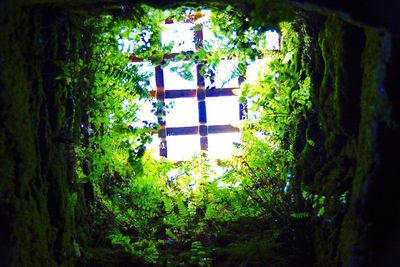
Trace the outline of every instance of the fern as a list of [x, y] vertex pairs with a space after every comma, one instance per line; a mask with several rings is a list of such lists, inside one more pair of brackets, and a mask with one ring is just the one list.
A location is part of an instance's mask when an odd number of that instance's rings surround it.
[[310, 215], [308, 214], [310, 213], [304, 212], [300, 213], [293, 213], [289, 215], [292, 217], [298, 219], [302, 219], [309, 218]]
[[188, 219], [189, 217], [189, 213], [185, 204], [181, 198], [179, 196], [176, 200], [176, 204], [179, 212], [179, 216], [183, 218], [184, 219]]
[[[295, 66], [295, 53], [284, 49], [269, 65], [265, 65], [256, 83], [243, 86], [241, 101], [254, 100], [253, 110], [259, 112], [255, 119], [243, 122], [242, 143], [236, 145], [237, 151], [232, 158], [215, 163], [200, 155], [182, 164], [176, 164], [164, 159], [153, 159], [145, 148], [157, 126], [148, 124], [143, 127], [134, 127], [132, 122], [136, 119], [140, 104], [139, 100], [149, 96], [146, 86], [149, 82], [149, 74], [139, 75], [137, 66], [130, 64], [128, 56], [117, 49], [119, 34], [124, 38], [132, 40], [134, 53], [141, 58], [150, 58], [159, 65], [163, 55], [171, 46], [159, 48], [161, 30], [158, 23], [166, 17], [164, 12], [144, 7], [149, 18], [144, 18], [145, 24], [138, 22], [134, 23], [116, 22], [108, 17], [92, 20], [93, 34], [98, 42], [93, 48], [93, 57], [88, 64], [67, 65], [65, 77], [71, 86], [74, 74], [85, 68], [92, 75], [86, 79], [91, 81], [87, 124], [81, 126], [89, 132], [85, 137], [85, 146], [77, 150], [77, 164], [82, 165], [78, 171], [79, 180], [92, 183], [97, 204], [110, 229], [110, 240], [130, 253], [141, 257], [149, 263], [169, 262], [159, 258], [172, 251], [177, 243], [188, 249], [181, 255], [186, 264], [197, 266], [211, 266], [210, 244], [218, 238], [227, 236], [241, 220], [267, 220], [271, 227], [278, 227], [282, 217], [307, 218], [308, 213], [294, 213], [288, 202], [292, 200], [291, 190], [284, 190], [296, 160], [292, 151], [293, 137], [290, 133], [296, 126], [296, 118], [311, 106], [310, 98], [311, 78], [297, 74]], [[254, 30], [244, 26], [245, 18], [231, 7], [219, 13], [213, 15], [217, 18], [228, 18], [229, 24], [223, 29], [219, 20], [216, 31], [231, 42], [217, 50], [206, 44], [197, 53], [181, 55], [181, 59], [188, 57], [190, 63], [170, 69], [182, 77], [189, 80], [195, 78], [190, 70], [195, 63], [209, 66], [200, 70], [212, 80], [221, 58], [239, 57], [239, 62], [223, 85], [233, 78], [245, 76], [248, 63], [262, 52], [256, 42], [259, 35]], [[311, 197], [318, 216], [323, 216], [325, 201], [323, 197]], [[168, 110], [160, 103], [154, 103], [154, 111], [161, 119]], [[213, 171], [213, 164], [218, 165], [221, 171]], [[140, 35], [147, 31], [150, 36], [146, 38]], [[171, 266], [180, 266], [172, 260]], [[147, 45], [139, 45], [141, 40]], [[184, 12], [193, 12], [186, 8]]]

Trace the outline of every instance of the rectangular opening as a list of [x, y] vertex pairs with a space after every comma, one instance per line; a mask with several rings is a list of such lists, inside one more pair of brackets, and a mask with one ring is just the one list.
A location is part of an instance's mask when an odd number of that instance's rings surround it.
[[[180, 61], [178, 62], [170, 62], [167, 67], [163, 68], [164, 80], [164, 86], [165, 90], [170, 90], [191, 89], [197, 89], [197, 82], [196, 67], [195, 65], [188, 67], [189, 61]], [[191, 75], [191, 79], [189, 80], [182, 77], [176, 72], [172, 71], [174, 70], [181, 72], [183, 76], [187, 74]]]
[[223, 125], [227, 124], [234, 125], [238, 125], [240, 118], [239, 106], [238, 97], [234, 96], [224, 96], [220, 97], [210, 97], [206, 99], [207, 115], [207, 123], [210, 125]]
[[182, 161], [190, 159], [195, 153], [200, 153], [200, 139], [198, 135], [181, 135], [179, 136], [167, 136], [168, 155], [168, 159], [175, 161]]

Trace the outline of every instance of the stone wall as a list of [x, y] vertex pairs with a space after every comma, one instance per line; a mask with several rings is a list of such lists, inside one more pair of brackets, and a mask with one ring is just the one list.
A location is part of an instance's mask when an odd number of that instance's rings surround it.
[[82, 200], [82, 189], [72, 181], [74, 176], [72, 153], [72, 141], [79, 136], [79, 126], [80, 117], [79, 104], [73, 101], [80, 92], [74, 92], [56, 79], [56, 75], [60, 73], [58, 63], [78, 56], [79, 50], [80, 26], [78, 21], [73, 22], [60, 10], [48, 8], [15, 8], [9, 7], [0, 15], [2, 30], [0, 34], [0, 89], [0, 199], [1, 235], [0, 266], [45, 266], [72, 265], [79, 252], [77, 226], [80, 214], [85, 211], [85, 204]]
[[[313, 55], [309, 65], [298, 65], [312, 75], [314, 87], [312, 93], [314, 108], [304, 125], [303, 134], [314, 140], [315, 146], [298, 143], [298, 185], [326, 198], [326, 212], [323, 218], [312, 218], [308, 234], [313, 240], [317, 266], [363, 266], [368, 262], [381, 266], [388, 266], [397, 259], [395, 247], [399, 242], [399, 208], [395, 205], [399, 191], [397, 159], [391, 154], [400, 150], [398, 125], [399, 117], [398, 40], [396, 36], [396, 20], [392, 17], [385, 19], [366, 2], [367, 9], [356, 10], [353, 6], [339, 3], [332, 5], [327, 0], [326, 4], [304, 5], [299, 0], [294, 5], [305, 9], [298, 13], [306, 18], [313, 41]], [[42, 0], [37, 2], [19, 1], [21, 6], [2, 3], [0, 42], [0, 266], [81, 266], [82, 249], [86, 249], [93, 257], [102, 254], [104, 267], [114, 263], [115, 253], [108, 250], [91, 251], [90, 234], [87, 224], [89, 188], [74, 183], [74, 164], [72, 146], [80, 137], [80, 124], [84, 116], [85, 92], [80, 88], [73, 88], [57, 77], [60, 72], [60, 62], [73, 61], [83, 56], [85, 43], [81, 20], [95, 11], [103, 12], [120, 10], [115, 1], [58, 1]], [[255, 6], [261, 7], [268, 2], [256, 1]], [[301, 208], [313, 210], [306, 201]], [[388, 6], [388, 15], [393, 14], [393, 10]], [[326, 7], [334, 9], [333, 15]], [[370, 18], [364, 14], [375, 14]]]

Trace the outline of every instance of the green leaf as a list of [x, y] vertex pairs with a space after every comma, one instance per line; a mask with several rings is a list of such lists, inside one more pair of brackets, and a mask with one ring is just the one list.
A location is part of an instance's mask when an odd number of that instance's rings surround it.
[[166, 228], [165, 231], [167, 236], [175, 240], [177, 240], [178, 239], [174, 233], [168, 228]]

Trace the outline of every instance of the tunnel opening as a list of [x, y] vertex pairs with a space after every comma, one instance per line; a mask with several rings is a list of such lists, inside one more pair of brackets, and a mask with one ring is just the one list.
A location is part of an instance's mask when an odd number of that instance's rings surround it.
[[[397, 189], [393, 186], [385, 197], [379, 198], [385, 187], [382, 176], [392, 182], [389, 147], [396, 146], [396, 114], [393, 72], [396, 59], [391, 56], [390, 28], [373, 27], [374, 19], [357, 20], [364, 13], [354, 14], [354, 20], [339, 12], [327, 13], [324, 8], [277, 2], [262, 2], [221, 4], [210, 2], [203, 5], [215, 11], [229, 44], [236, 44], [238, 65], [235, 69], [240, 85], [227, 92], [211, 83], [201, 92], [201, 76], [213, 77], [213, 72], [200, 66], [219, 62], [224, 56], [207, 59], [209, 50], [198, 56], [188, 50], [176, 55], [189, 64], [177, 65], [165, 56], [174, 47], [152, 46], [163, 42], [155, 20], [171, 23], [162, 13], [177, 7], [182, 3], [149, 3], [162, 9], [142, 8], [136, 3], [95, 3], [87, 0], [76, 3], [46, 5], [21, 2], [22, 7], [5, 5], [7, 12], [1, 17], [5, 27], [0, 39], [0, 57], [1, 83], [0, 106], [1, 168], [3, 176], [0, 187], [1, 207], [1, 261], [6, 265], [128, 266], [132, 265], [201, 266], [263, 265], [282, 266], [362, 266], [370, 262], [380, 264], [395, 260], [390, 233], [395, 228], [398, 208], [389, 203]], [[152, 98], [162, 100], [162, 91], [155, 80], [155, 93], [144, 89], [152, 78], [137, 67], [144, 58], [156, 66], [170, 63], [177, 77], [193, 78], [196, 88], [181, 88], [165, 95], [196, 96], [198, 115], [196, 125], [171, 127], [165, 124], [165, 138], [182, 133], [196, 133], [200, 139], [227, 129], [224, 124], [206, 125], [200, 107], [202, 93], [211, 100], [211, 94], [233, 94], [238, 100], [239, 116], [249, 116], [246, 126], [240, 130], [241, 140], [233, 146], [240, 152], [228, 159], [217, 158], [214, 164], [205, 156], [207, 142], [188, 141], [198, 143], [200, 154], [195, 158], [170, 162], [156, 143], [160, 160], [149, 157], [146, 143], [163, 137], [161, 120], [168, 115], [165, 104], [155, 103], [156, 122], [140, 121], [140, 126], [133, 123], [141, 109], [138, 101]], [[273, 57], [252, 84], [245, 82], [247, 59], [260, 57], [253, 45], [263, 41], [259, 34], [273, 28], [280, 33], [280, 50], [269, 52]], [[118, 46], [124, 38], [134, 39], [142, 56], [122, 53]], [[191, 3], [180, 10], [198, 20], [195, 11], [204, 10]], [[150, 20], [149, 9], [159, 13]], [[140, 31], [136, 37], [128, 35], [135, 29]], [[167, 149], [175, 143], [166, 141]], [[194, 61], [195, 76], [190, 70]], [[259, 31], [253, 37], [250, 29]]]
[[[150, 264], [183, 265], [239, 264], [246, 261], [250, 264], [259, 265], [270, 263], [277, 266], [290, 264], [295, 255], [284, 257], [278, 256], [300, 239], [291, 235], [310, 213], [296, 210], [293, 186], [295, 162], [293, 145], [297, 141], [296, 130], [300, 121], [305, 119], [312, 105], [310, 97], [311, 79], [306, 73], [299, 74], [298, 54], [310, 54], [307, 29], [300, 20], [275, 24], [275, 31], [265, 27], [253, 27], [248, 24], [250, 19], [239, 10], [228, 4], [224, 9], [208, 10], [203, 8], [183, 7], [172, 10], [160, 10], [144, 6], [139, 19], [119, 21], [108, 14], [86, 23], [91, 28], [100, 30], [92, 45], [94, 53], [87, 63], [78, 66], [69, 64], [64, 70], [69, 74], [80, 74], [85, 67], [96, 70], [90, 93], [86, 122], [80, 125], [83, 139], [87, 143], [75, 147], [78, 182], [91, 184], [95, 190], [93, 212], [105, 219], [95, 223], [104, 227], [99, 239], [108, 239], [114, 245]], [[174, 156], [180, 150], [179, 142], [187, 150], [185, 159]], [[159, 157], [150, 156], [151, 142]], [[303, 263], [309, 261], [306, 251], [302, 251]], [[151, 108], [146, 112], [140, 105], [145, 103]], [[321, 202], [317, 216], [324, 215]], [[168, 99], [175, 99], [175, 105], [168, 104]], [[147, 113], [147, 117], [139, 118], [139, 113]], [[313, 141], [309, 138], [304, 141], [313, 146]], [[312, 242], [302, 235], [302, 242]], [[228, 149], [232, 151], [232, 155], [224, 153]], [[233, 141], [228, 140], [233, 133]]]

